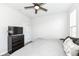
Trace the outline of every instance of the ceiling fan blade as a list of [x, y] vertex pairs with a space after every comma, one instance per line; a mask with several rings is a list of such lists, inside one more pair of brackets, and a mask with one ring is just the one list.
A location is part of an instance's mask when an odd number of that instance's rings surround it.
[[47, 12], [47, 9], [46, 9], [42, 7], [40, 7], [40, 9]]
[[31, 6], [27, 7], [23, 7], [26, 9], [30, 8], [34, 8], [34, 6]]
[[41, 4], [41, 6], [47, 3], [39, 3], [40, 6]]
[[36, 15], [38, 10], [36, 9], [35, 9], [35, 13]]
[[39, 3], [33, 3], [33, 5], [37, 5]]

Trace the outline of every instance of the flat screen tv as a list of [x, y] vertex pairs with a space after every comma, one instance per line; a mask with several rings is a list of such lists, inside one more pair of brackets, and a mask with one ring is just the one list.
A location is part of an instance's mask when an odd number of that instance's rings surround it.
[[13, 26], [9, 26], [8, 29], [8, 34], [11, 35], [22, 34], [23, 34], [23, 27], [19, 27]]

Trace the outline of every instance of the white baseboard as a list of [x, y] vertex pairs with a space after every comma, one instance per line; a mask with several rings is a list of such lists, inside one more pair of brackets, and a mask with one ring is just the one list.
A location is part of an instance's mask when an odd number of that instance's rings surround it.
[[7, 53], [7, 51], [0, 53], [0, 57], [1, 56]]

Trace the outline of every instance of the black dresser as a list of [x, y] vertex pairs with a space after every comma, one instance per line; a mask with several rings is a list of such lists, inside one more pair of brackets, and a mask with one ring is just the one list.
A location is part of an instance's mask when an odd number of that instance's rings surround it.
[[8, 53], [10, 53], [10, 54], [23, 47], [24, 45], [24, 40], [23, 27], [15, 26], [9, 26], [8, 29]]
[[12, 35], [8, 36], [8, 53], [10, 53], [10, 54], [23, 47], [24, 45], [24, 35], [22, 34], [18, 35], [20, 34], [16, 35]]

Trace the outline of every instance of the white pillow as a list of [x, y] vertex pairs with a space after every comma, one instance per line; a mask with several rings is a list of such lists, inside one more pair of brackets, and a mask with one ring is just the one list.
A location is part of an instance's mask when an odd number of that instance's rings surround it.
[[64, 41], [63, 45], [64, 47], [64, 51], [65, 51], [67, 56], [76, 56], [78, 52], [79, 48], [79, 46], [73, 43], [72, 39], [68, 38]]

